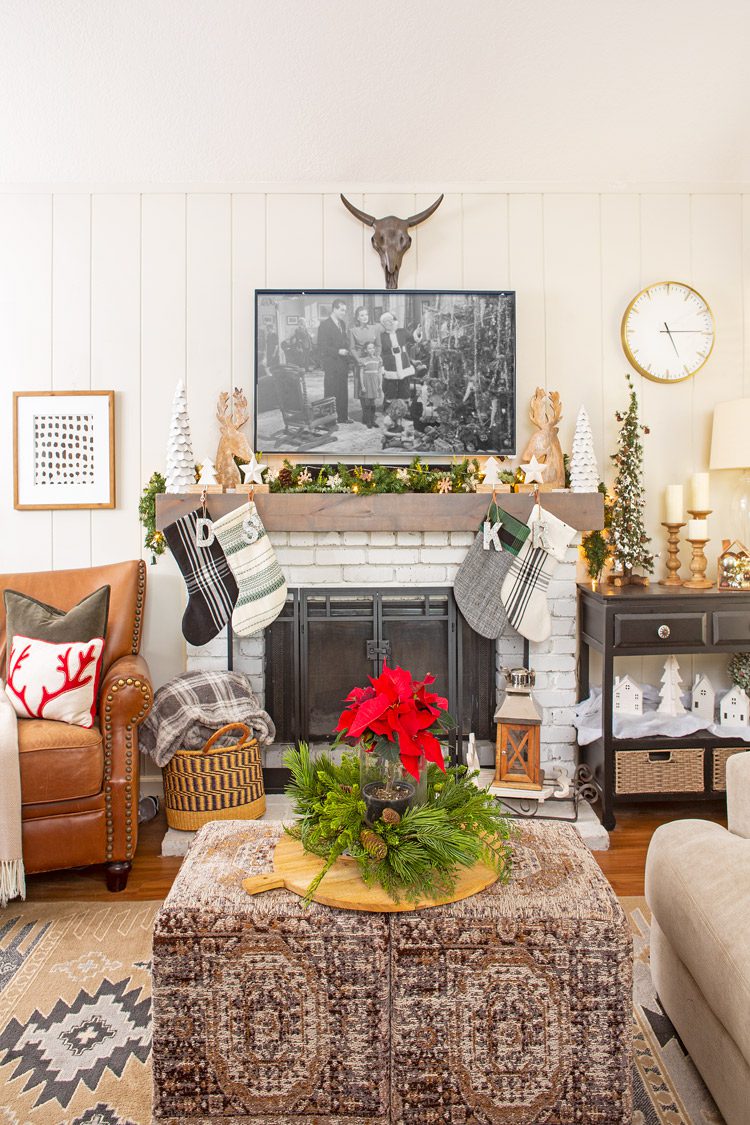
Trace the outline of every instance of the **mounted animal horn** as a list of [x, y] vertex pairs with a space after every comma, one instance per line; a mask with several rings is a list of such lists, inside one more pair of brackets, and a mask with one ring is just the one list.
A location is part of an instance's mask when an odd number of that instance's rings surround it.
[[366, 225], [374, 228], [371, 241], [379, 256], [384, 269], [387, 289], [397, 289], [399, 272], [404, 254], [412, 244], [412, 239], [408, 232], [409, 228], [418, 225], [434, 213], [444, 198], [443, 194], [424, 210], [406, 219], [401, 219], [393, 215], [377, 218], [359, 209], [342, 194], [340, 198], [352, 215]]

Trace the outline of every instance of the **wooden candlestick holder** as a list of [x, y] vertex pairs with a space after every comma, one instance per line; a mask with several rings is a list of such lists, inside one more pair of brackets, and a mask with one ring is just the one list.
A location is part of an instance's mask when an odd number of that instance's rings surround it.
[[668, 556], [666, 562], [668, 574], [666, 578], [660, 580], [659, 584], [670, 586], [683, 586], [683, 580], [677, 575], [680, 568], [679, 550], [680, 542], [679, 530], [684, 527], [686, 523], [673, 523], [665, 522], [661, 525], [667, 529], [668, 549]]
[[[688, 537], [688, 541], [691, 545], [692, 555], [689, 566], [692, 575], [690, 579], [683, 582], [683, 586], [688, 589], [707, 589], [713, 587], [713, 582], [705, 578], [707, 563], [704, 551], [706, 543], [711, 541], [707, 538], [693, 540]], [[688, 509], [688, 513], [696, 520], [706, 520], [711, 513], [711, 509], [703, 510]]]
[[692, 550], [692, 557], [689, 565], [692, 577], [684, 582], [683, 586], [687, 589], [705, 589], [713, 587], [713, 583], [705, 577], [707, 565], [704, 549], [708, 539], [693, 540], [689, 538]]

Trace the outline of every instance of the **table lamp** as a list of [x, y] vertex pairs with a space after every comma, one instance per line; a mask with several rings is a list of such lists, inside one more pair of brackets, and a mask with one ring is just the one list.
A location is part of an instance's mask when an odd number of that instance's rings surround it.
[[732, 535], [746, 547], [750, 546], [750, 398], [743, 398], [717, 404], [714, 409], [710, 461], [710, 470], [743, 469], [742, 475], [733, 493], [731, 502], [732, 524]]

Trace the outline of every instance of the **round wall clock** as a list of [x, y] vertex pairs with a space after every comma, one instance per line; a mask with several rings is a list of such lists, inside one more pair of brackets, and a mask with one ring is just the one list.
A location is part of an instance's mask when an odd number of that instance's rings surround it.
[[621, 324], [621, 339], [626, 356], [635, 369], [651, 380], [670, 383], [683, 380], [694, 374], [705, 364], [713, 347], [715, 333], [713, 315], [705, 299], [688, 284], [670, 281], [665, 281], [648, 286], [636, 295], [626, 308]]

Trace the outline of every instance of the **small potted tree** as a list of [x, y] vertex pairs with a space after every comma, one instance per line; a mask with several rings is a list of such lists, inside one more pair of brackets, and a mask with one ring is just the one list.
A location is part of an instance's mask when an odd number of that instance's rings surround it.
[[390, 668], [385, 664], [379, 677], [370, 679], [370, 687], [354, 687], [346, 698], [347, 706], [339, 718], [334, 746], [345, 740], [356, 743], [360, 752], [360, 783], [369, 823], [375, 823], [387, 808], [400, 815], [411, 805], [425, 800], [425, 762], [432, 762], [444, 771], [445, 767], [442, 744], [454, 724], [447, 710], [447, 700], [428, 689], [435, 677], [427, 675], [420, 681], [414, 680], [410, 672], [400, 667]]

